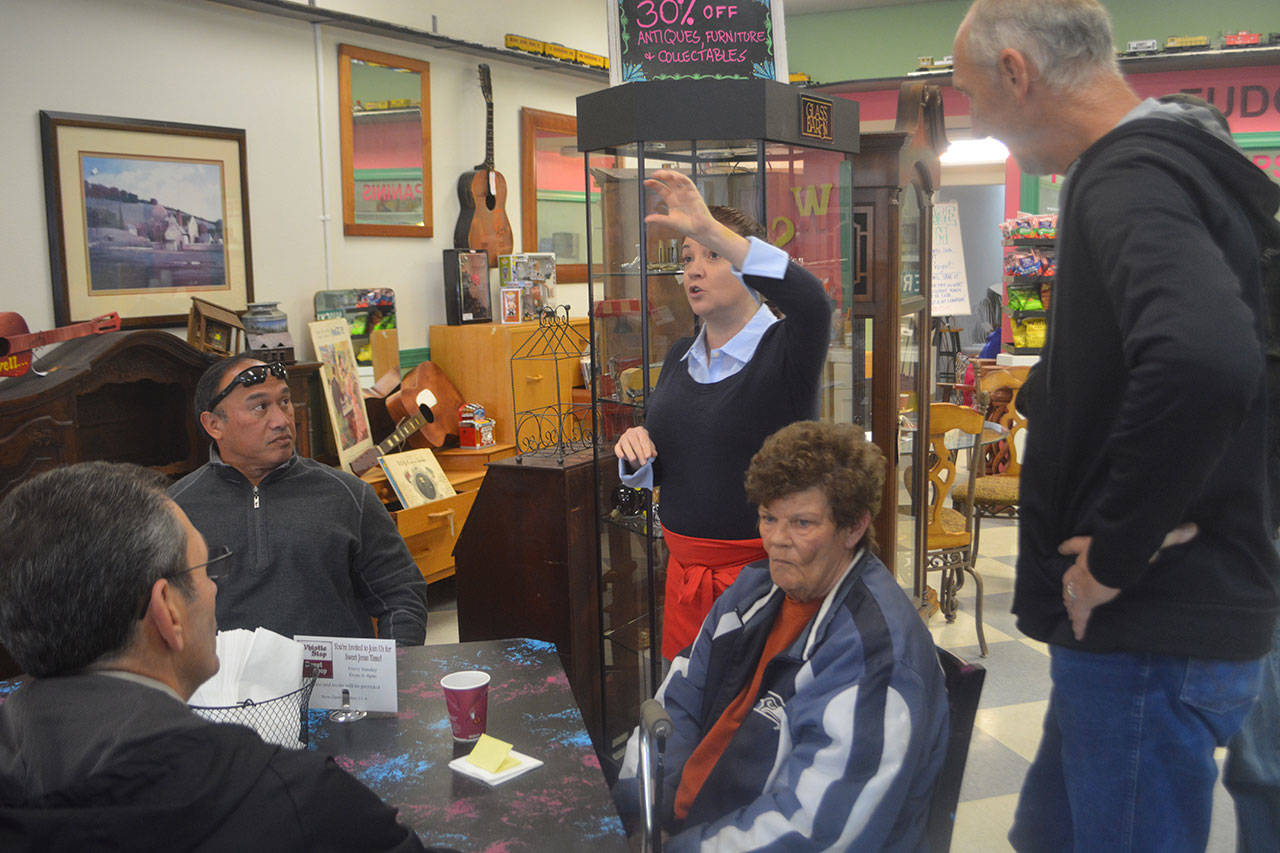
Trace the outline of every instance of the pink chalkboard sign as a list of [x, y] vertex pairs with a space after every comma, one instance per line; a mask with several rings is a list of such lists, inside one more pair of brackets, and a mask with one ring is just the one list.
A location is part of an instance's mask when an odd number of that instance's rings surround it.
[[775, 32], [770, 0], [616, 0], [616, 54], [611, 65], [618, 70], [620, 82], [683, 79], [775, 79]]

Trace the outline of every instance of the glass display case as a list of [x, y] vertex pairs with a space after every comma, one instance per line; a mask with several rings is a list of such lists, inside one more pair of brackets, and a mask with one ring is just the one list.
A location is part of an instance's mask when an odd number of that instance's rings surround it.
[[661, 486], [655, 495], [620, 489], [614, 443], [626, 429], [644, 422], [646, 404], [668, 351], [678, 340], [696, 334], [697, 325], [682, 284], [680, 234], [644, 221], [659, 202], [643, 181], [657, 169], [674, 169], [692, 176], [709, 205], [727, 205], [747, 211], [767, 228], [768, 238], [820, 278], [833, 301], [830, 351], [819, 403], [823, 418], [848, 422], [863, 416], [867, 325], [853, 322], [859, 278], [854, 274], [857, 230], [853, 218], [851, 154], [858, 149], [857, 103], [848, 100], [818, 98], [782, 83], [755, 81], [678, 81], [629, 84], [578, 98], [578, 132], [589, 188], [589, 223], [588, 269], [592, 333], [592, 387], [595, 436], [604, 739], [599, 746], [609, 772], [615, 771], [642, 700], [652, 696], [664, 672], [660, 649], [666, 558], [661, 525]]

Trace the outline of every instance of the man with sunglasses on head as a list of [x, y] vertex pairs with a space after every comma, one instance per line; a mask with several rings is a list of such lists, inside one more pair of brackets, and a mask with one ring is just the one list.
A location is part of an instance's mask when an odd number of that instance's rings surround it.
[[91, 461], [46, 472], [16, 487], [0, 504], [0, 639], [29, 678], [0, 705], [0, 849], [11, 851], [132, 850], [421, 851], [422, 843], [374, 793], [322, 754], [267, 745], [248, 727], [213, 724], [194, 715], [185, 704], [197, 687], [217, 672], [214, 575], [231, 561], [211, 552], [184, 512], [165, 496], [162, 476], [137, 466]]
[[211, 545], [231, 547], [229, 578], [220, 585], [217, 615], [223, 629], [264, 627], [284, 635], [372, 637], [375, 619], [378, 636], [409, 646], [424, 642], [427, 613], [425, 583], [385, 507], [370, 486], [354, 476], [294, 453], [295, 416], [285, 369], [278, 363], [266, 364], [240, 354], [213, 364], [196, 384], [195, 407], [198, 421], [212, 441], [209, 462], [170, 487], [169, 494]]

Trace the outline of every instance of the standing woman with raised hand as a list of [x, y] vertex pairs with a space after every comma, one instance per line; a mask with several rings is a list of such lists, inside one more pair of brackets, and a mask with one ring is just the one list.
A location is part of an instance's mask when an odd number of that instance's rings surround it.
[[[819, 280], [762, 239], [765, 231], [746, 214], [731, 208], [708, 208], [692, 180], [681, 172], [658, 170], [644, 183], [666, 203], [667, 212], [647, 215], [646, 222], [672, 228], [685, 236], [682, 247], [683, 288], [701, 327], [696, 337], [679, 340], [668, 353], [646, 408], [645, 425], [629, 428], [614, 445], [624, 483], [641, 488], [661, 484], [661, 518], [670, 555], [666, 581], [662, 652], [669, 661], [693, 641], [715, 598], [734, 581], [743, 565], [766, 557], [757, 533], [757, 514], [746, 498], [744, 477], [749, 461], [767, 436], [791, 422], [817, 418], [819, 384], [828, 346], [832, 306]], [[759, 301], [762, 294], [784, 314], [780, 318]]]

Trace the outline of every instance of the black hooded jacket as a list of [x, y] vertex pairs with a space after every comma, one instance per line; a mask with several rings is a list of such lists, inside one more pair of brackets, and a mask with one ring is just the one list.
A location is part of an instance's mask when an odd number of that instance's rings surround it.
[[168, 850], [233, 851], [422, 851], [417, 835], [396, 822], [395, 811], [326, 756], [267, 745], [247, 727], [211, 724], [195, 716], [179, 700], [153, 688], [102, 674], [36, 679], [13, 692], [0, 710], [0, 851]]
[[[1235, 147], [1192, 123], [1153, 117], [1124, 122], [1084, 151], [1068, 177], [1058, 226], [1057, 273], [1046, 348], [1018, 398], [1030, 421], [1021, 486], [1019, 557], [1014, 607], [1020, 630], [1041, 641], [1095, 651], [1119, 650], [1226, 659], [1252, 659], [1267, 652], [1280, 601], [1276, 593], [1280, 567], [1270, 541], [1265, 469], [1266, 419], [1262, 298], [1255, 223], [1275, 216], [1280, 190]], [[1074, 558], [1057, 554], [1060, 542], [1077, 535], [1092, 536], [1088, 565], [1099, 582], [1123, 590], [1118, 599], [1094, 610], [1083, 642], [1075, 642], [1062, 600], [1062, 577]], [[1166, 533], [1186, 521], [1199, 525], [1199, 534], [1188, 543], [1156, 553]]]

